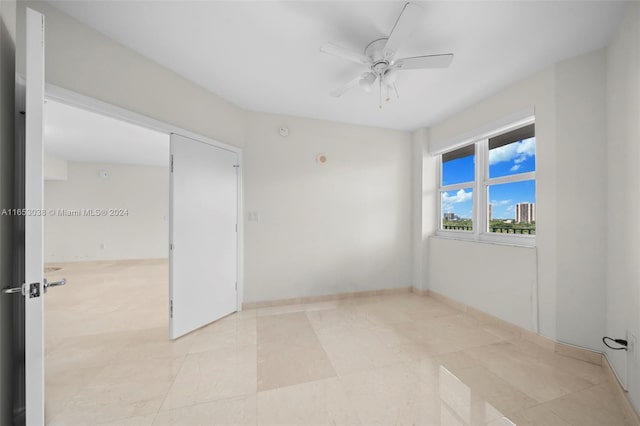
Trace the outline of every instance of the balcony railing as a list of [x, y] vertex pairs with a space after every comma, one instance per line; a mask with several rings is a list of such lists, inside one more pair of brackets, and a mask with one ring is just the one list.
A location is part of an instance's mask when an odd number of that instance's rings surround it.
[[[517, 228], [509, 227], [492, 226], [488, 229], [492, 233], [514, 234], [529, 235], [535, 235], [535, 228]], [[468, 225], [463, 225], [445, 224], [441, 226], [443, 230], [471, 231], [473, 230], [472, 226]]]
[[448, 225], [443, 225], [443, 229], [448, 230], [455, 230], [470, 231], [472, 230], [472, 226], [464, 225], [454, 225], [446, 224]]
[[535, 228], [520, 228], [498, 227], [490, 227], [490, 232], [495, 233], [519, 234], [530, 235], [535, 235]]

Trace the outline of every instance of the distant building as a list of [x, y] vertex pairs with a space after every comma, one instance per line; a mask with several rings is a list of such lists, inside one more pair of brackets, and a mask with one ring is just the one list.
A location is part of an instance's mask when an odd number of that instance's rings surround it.
[[519, 203], [515, 205], [515, 223], [531, 223], [536, 221], [535, 203], [530, 203], [526, 202], [524, 203]]
[[453, 221], [457, 219], [457, 216], [452, 212], [448, 213], [445, 213], [444, 216], [444, 220], [447, 221]]

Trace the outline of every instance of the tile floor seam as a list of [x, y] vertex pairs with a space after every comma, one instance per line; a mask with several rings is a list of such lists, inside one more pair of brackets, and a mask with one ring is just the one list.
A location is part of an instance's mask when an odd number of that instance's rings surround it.
[[329, 362], [334, 373], [335, 377], [338, 377], [338, 373], [334, 364], [326, 350], [319, 335], [318, 335], [317, 331], [313, 325], [313, 323], [309, 317], [308, 312], [309, 311], [305, 311], [305, 316], [310, 325], [315, 337], [321, 348], [324, 354]]
[[152, 426], [158, 414], [162, 409], [169, 393], [171, 390], [178, 376], [184, 367], [186, 361], [188, 356], [188, 354], [183, 357], [183, 359], [179, 369], [178, 370], [171, 381], [171, 384], [168, 386], [164, 396], [156, 411], [152, 424]]

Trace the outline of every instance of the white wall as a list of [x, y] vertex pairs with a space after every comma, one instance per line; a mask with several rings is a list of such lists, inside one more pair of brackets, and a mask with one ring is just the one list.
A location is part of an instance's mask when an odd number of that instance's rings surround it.
[[45, 181], [52, 180], [66, 180], [68, 177], [68, 164], [67, 160], [59, 158], [45, 152], [44, 157], [44, 168], [43, 172]]
[[412, 209], [412, 228], [411, 232], [412, 244], [412, 286], [417, 289], [423, 289], [423, 279], [425, 262], [423, 261], [425, 253], [425, 242], [422, 237], [423, 229], [423, 181], [424, 169], [423, 160], [425, 153], [425, 147], [426, 129], [420, 129], [411, 134], [411, 144], [412, 148], [411, 157], [411, 175], [412, 183], [411, 187]]
[[[538, 253], [537, 279], [538, 285], [539, 324], [529, 324], [527, 328], [537, 328], [541, 334], [552, 339], [556, 339], [556, 266], [557, 227], [556, 194], [557, 175], [556, 164], [556, 113], [555, 90], [555, 67], [553, 66], [529, 78], [512, 85], [495, 95], [429, 128], [429, 146], [442, 146], [449, 140], [455, 140], [460, 135], [472, 133], [489, 123], [534, 106], [536, 117], [537, 160], [537, 232], [536, 241]], [[496, 282], [494, 274], [485, 270], [475, 275], [473, 284], [468, 282], [465, 269], [459, 267], [459, 251], [472, 255], [474, 263], [490, 265], [496, 260], [490, 255], [497, 250], [489, 245], [472, 242], [464, 242], [454, 245], [443, 239], [435, 239], [429, 243], [427, 262], [428, 287], [456, 300], [465, 288], [472, 286], [478, 291], [486, 290], [494, 296], [483, 304], [470, 299], [470, 305], [514, 323], [522, 323], [520, 313], [510, 314], [504, 310], [504, 306], [529, 304], [525, 312], [531, 312], [534, 302], [529, 298], [531, 277], [522, 280], [512, 279], [508, 291], [503, 291], [502, 281]], [[532, 254], [519, 248], [507, 247], [502, 252], [514, 251], [520, 265], [530, 265]], [[425, 170], [425, 185], [434, 193], [438, 180], [436, 166]], [[425, 215], [434, 214], [438, 197], [434, 195], [426, 208]], [[446, 281], [452, 286], [446, 286], [437, 281], [446, 274], [452, 277]], [[435, 231], [437, 219], [425, 234], [426, 238]], [[514, 295], [518, 295], [520, 299], [513, 301]]]
[[[46, 216], [44, 223], [44, 246], [45, 262], [65, 262], [80, 261], [166, 258], [168, 254], [168, 230], [169, 176], [168, 167], [123, 165], [92, 163], [68, 162], [68, 179], [64, 181], [46, 181], [44, 194], [46, 210], [69, 209], [128, 209], [128, 216], [81, 217], [65, 216]], [[108, 178], [99, 177], [99, 170], [108, 172]]]
[[429, 246], [427, 238], [435, 232], [438, 222], [436, 205], [438, 193], [437, 182], [432, 178], [437, 172], [438, 164], [437, 157], [431, 156], [427, 151], [429, 143], [429, 130], [425, 127], [412, 132], [412, 141], [413, 185], [412, 192], [414, 213], [412, 234], [413, 242], [413, 287], [420, 290], [428, 290], [428, 270]]
[[[628, 7], [621, 25], [607, 51], [607, 92], [608, 186], [607, 211], [608, 237], [607, 295], [607, 312], [606, 331], [609, 336], [624, 337], [627, 331], [640, 338], [640, 270], [637, 265], [640, 254], [640, 229], [636, 226], [640, 204], [638, 196], [638, 186], [640, 182], [640, 170], [638, 166], [640, 159], [640, 4], [634, 3]], [[631, 398], [637, 410], [640, 411], [640, 363], [637, 344], [635, 352], [628, 354], [623, 351], [607, 351], [607, 355], [621, 379], [627, 380], [626, 359], [629, 356], [628, 386]]]
[[579, 346], [603, 351], [601, 339], [604, 333], [605, 313], [606, 240], [607, 236], [606, 211], [607, 172], [606, 131], [606, 56], [603, 49], [556, 64], [556, 118], [557, 142], [556, 156], [557, 178], [556, 186], [557, 238], [557, 340]]
[[[411, 286], [411, 142], [409, 133], [315, 120], [250, 112], [245, 155], [245, 215], [256, 211], [260, 216], [260, 222], [245, 220], [245, 302], [275, 299]], [[282, 138], [278, 132], [280, 126], [289, 127], [289, 137]], [[326, 154], [328, 161], [323, 165], [316, 162], [316, 154]]]
[[457, 240], [434, 237], [429, 239], [430, 266], [429, 275], [430, 290], [446, 296], [534, 332], [537, 313], [534, 306], [531, 302], [535, 294], [536, 278], [536, 249], [475, 242], [465, 242]]

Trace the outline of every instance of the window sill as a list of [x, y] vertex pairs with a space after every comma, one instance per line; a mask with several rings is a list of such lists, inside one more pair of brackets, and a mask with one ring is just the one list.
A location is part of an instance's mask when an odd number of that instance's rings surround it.
[[484, 244], [489, 244], [507, 246], [526, 248], [536, 248], [536, 240], [535, 236], [515, 236], [493, 235], [487, 234], [479, 235], [462, 231], [458, 232], [437, 231], [435, 235], [430, 236], [429, 238], [440, 239], [453, 240]]

